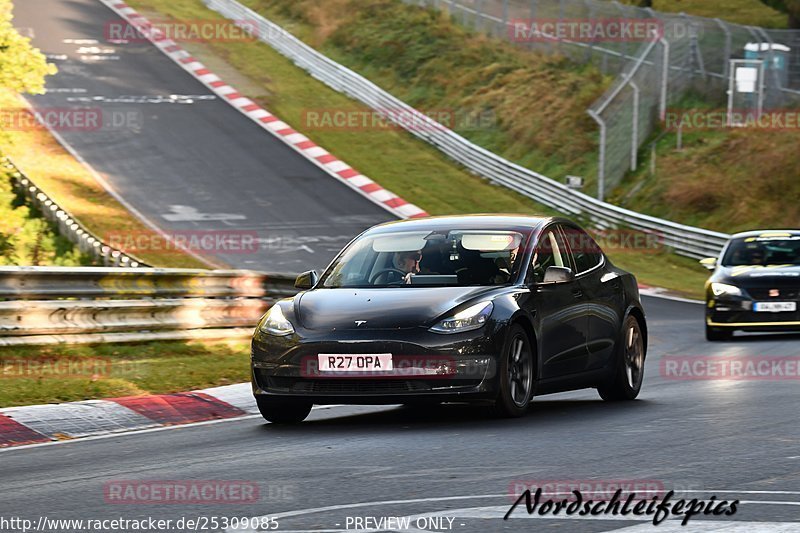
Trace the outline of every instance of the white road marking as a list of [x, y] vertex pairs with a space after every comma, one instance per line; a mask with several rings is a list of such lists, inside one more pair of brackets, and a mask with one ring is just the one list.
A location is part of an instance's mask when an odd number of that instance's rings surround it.
[[93, 39], [77, 39], [67, 38], [62, 40], [63, 43], [70, 44], [89, 45], [94, 44], [98, 44], [100, 41]]
[[141, 95], [123, 95], [114, 97], [98, 96], [88, 97], [71, 97], [67, 98], [67, 102], [86, 103], [96, 103], [100, 102], [105, 103], [140, 104], [180, 104], [184, 105], [196, 103], [198, 101], [211, 101], [217, 98], [215, 95], [157, 95], [153, 96]]
[[305, 245], [301, 245], [296, 247], [282, 247], [273, 252], [277, 255], [304, 250], [311, 254], [316, 253], [309, 246]]
[[78, 94], [85, 93], [88, 91], [84, 88], [46, 88], [44, 92], [48, 94], [55, 93], [67, 93]]
[[81, 46], [75, 51], [79, 54], [99, 55], [100, 54], [113, 54], [117, 51], [113, 48], [103, 48], [96, 46]]
[[121, 60], [120, 56], [114, 55], [81, 55], [79, 59], [86, 62], [99, 61], [112, 61]]
[[188, 222], [213, 221], [246, 220], [246, 215], [225, 213], [202, 213], [195, 207], [180, 205], [169, 205], [171, 213], [162, 214], [163, 218], [169, 221], [176, 222], [183, 221]]

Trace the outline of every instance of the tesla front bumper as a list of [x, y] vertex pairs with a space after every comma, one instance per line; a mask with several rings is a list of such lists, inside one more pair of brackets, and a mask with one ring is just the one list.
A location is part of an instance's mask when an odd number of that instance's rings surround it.
[[[301, 331], [287, 337], [278, 337], [258, 331], [253, 338], [251, 356], [253, 394], [300, 398], [317, 403], [391, 404], [430, 400], [449, 401], [489, 399], [494, 397], [498, 354], [502, 350], [501, 336], [481, 330], [447, 335], [432, 333], [420, 327], [398, 330], [349, 330], [317, 333]], [[321, 353], [328, 355], [391, 354], [393, 368], [389, 371], [332, 372], [319, 370], [318, 357]]]

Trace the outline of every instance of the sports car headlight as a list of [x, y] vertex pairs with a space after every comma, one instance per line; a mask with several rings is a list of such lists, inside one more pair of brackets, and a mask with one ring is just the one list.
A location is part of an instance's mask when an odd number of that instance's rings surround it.
[[711, 283], [711, 290], [714, 296], [720, 296], [724, 295], [733, 296], [741, 296], [742, 292], [740, 288], [732, 285], [721, 283]]
[[430, 328], [430, 331], [438, 333], [458, 333], [477, 329], [481, 327], [485, 324], [492, 312], [493, 306], [493, 302], [482, 302], [467, 308], [451, 317], [447, 318]]
[[284, 315], [279, 305], [276, 304], [271, 307], [261, 325], [260, 329], [262, 332], [274, 335], [283, 336], [288, 335], [294, 332], [294, 329], [291, 323]]

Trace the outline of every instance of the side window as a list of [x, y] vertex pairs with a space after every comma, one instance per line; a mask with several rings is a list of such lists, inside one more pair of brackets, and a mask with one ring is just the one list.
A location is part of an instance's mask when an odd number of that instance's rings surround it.
[[576, 266], [577, 274], [585, 272], [595, 267], [600, 264], [603, 258], [603, 253], [592, 237], [582, 230], [571, 226], [561, 227], [565, 235]]
[[540, 284], [543, 280], [545, 271], [551, 266], [570, 267], [568, 250], [560, 234], [552, 228], [544, 231], [541, 235], [537, 244], [536, 251], [533, 258], [532, 281]]

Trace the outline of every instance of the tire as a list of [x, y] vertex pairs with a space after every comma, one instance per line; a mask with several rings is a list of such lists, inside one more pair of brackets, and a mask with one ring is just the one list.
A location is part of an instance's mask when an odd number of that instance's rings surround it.
[[535, 363], [531, 346], [531, 341], [524, 329], [518, 325], [512, 325], [506, 339], [498, 366], [499, 370], [498, 381], [498, 391], [493, 408], [493, 415], [502, 418], [514, 418], [524, 416], [534, 395], [535, 373]]
[[628, 315], [623, 325], [615, 357], [616, 361], [611, 375], [607, 381], [598, 387], [598, 392], [604, 401], [627, 401], [634, 400], [639, 394], [643, 381], [646, 350], [641, 325], [635, 316]]
[[312, 407], [312, 403], [299, 400], [290, 400], [282, 399], [266, 396], [256, 396], [256, 402], [259, 410], [263, 418], [267, 421], [276, 424], [292, 424], [299, 423], [306, 419], [310, 412]]
[[706, 340], [711, 342], [718, 341], [726, 341], [731, 339], [733, 335], [733, 331], [729, 329], [723, 328], [717, 328], [706, 325], [705, 332]]

